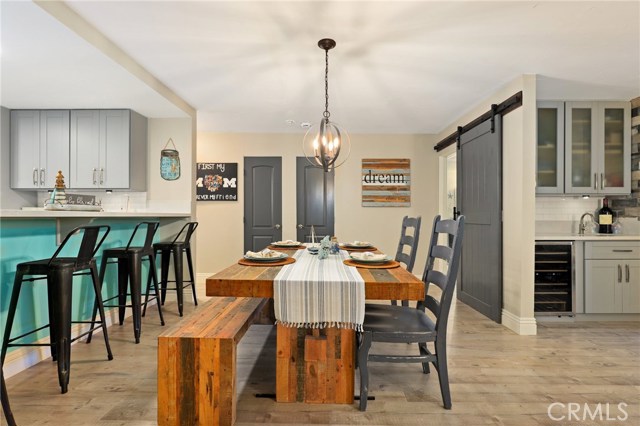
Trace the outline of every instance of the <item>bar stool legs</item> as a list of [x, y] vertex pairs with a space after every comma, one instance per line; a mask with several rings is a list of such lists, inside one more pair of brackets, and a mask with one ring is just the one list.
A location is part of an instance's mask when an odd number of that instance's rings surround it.
[[192, 258], [190, 247], [185, 247], [178, 245], [172, 245], [158, 250], [161, 257], [161, 280], [162, 304], [164, 305], [166, 296], [170, 261], [173, 257], [175, 281], [176, 285], [176, 292], [179, 316], [183, 316], [184, 294], [184, 284], [183, 275], [184, 271], [182, 253], [184, 251], [187, 257], [187, 262], [192, 290], [194, 305], [198, 306], [195, 285], [195, 279], [193, 267]]
[[[46, 276], [47, 283], [48, 303], [49, 311], [50, 347], [53, 360], [57, 362], [58, 378], [62, 394], [67, 393], [70, 375], [71, 331], [72, 321], [71, 312], [73, 280], [74, 272], [69, 268], [59, 268], [51, 267]], [[10, 342], [30, 334], [28, 333], [10, 340], [10, 335], [14, 320], [24, 276], [25, 274], [18, 270], [14, 282], [0, 358], [0, 363], [3, 367]], [[106, 330], [104, 310], [99, 291], [97, 271], [95, 265], [91, 265], [91, 275], [96, 298], [96, 304], [99, 311], [109, 361], [113, 358]], [[93, 318], [91, 328], [95, 327], [95, 318]]]
[[[133, 326], [135, 342], [140, 343], [141, 329], [142, 305], [145, 311], [148, 302], [150, 282], [148, 281], [145, 302], [141, 302], [142, 294], [141, 289], [142, 263], [142, 259], [145, 255], [139, 252], [131, 251], [124, 257], [118, 257], [117, 261], [118, 269], [118, 295], [114, 297], [118, 300], [118, 305], [107, 305], [109, 306], [118, 306], [118, 314], [119, 324], [123, 325], [127, 306], [132, 307]], [[158, 288], [158, 284], [155, 260], [155, 255], [148, 255], [150, 264], [149, 281], [153, 280], [153, 284], [155, 288], [156, 295], [159, 295]], [[105, 255], [102, 260], [100, 272], [100, 283], [103, 283], [105, 278], [107, 265], [112, 262], [108, 261], [109, 257]], [[160, 303], [158, 303], [158, 309], [161, 325], [165, 325], [161, 308]], [[98, 307], [95, 305], [92, 320], [94, 322]], [[127, 305], [127, 295], [131, 296], [131, 304]], [[86, 342], [91, 342], [91, 333]]]

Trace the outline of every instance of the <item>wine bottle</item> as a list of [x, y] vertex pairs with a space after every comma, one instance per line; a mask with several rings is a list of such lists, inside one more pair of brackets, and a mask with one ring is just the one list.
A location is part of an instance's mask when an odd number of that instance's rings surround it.
[[613, 222], [613, 211], [609, 207], [607, 198], [604, 198], [602, 207], [598, 211], [598, 220], [599, 226], [598, 231], [599, 233], [610, 234], [613, 232], [612, 226]]

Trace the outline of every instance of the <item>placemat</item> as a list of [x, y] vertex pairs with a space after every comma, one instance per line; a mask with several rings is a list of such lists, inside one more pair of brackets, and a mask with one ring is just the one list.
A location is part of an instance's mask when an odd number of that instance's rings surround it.
[[391, 269], [399, 267], [400, 263], [394, 260], [392, 260], [382, 264], [369, 264], [357, 262], [350, 259], [345, 259], [343, 262], [345, 265], [352, 266], [359, 268], [372, 269]]
[[365, 251], [369, 251], [373, 252], [379, 249], [373, 246], [364, 248], [361, 248], [349, 247], [341, 245], [340, 248], [341, 250], [350, 251], [360, 251], [364, 252]]
[[305, 249], [307, 248], [303, 245], [293, 246], [284, 246], [268, 245], [267, 248], [273, 250], [296, 250]]
[[279, 261], [271, 262], [267, 262], [253, 261], [243, 258], [238, 261], [238, 264], [246, 266], [270, 267], [275, 266], [279, 266], [291, 264], [297, 262], [293, 257], [288, 257]]

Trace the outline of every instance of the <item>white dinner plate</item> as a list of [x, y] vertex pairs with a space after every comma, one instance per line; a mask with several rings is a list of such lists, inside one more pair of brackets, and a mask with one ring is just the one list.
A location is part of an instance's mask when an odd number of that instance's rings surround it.
[[301, 243], [298, 241], [278, 241], [277, 242], [273, 242], [270, 244], [274, 246], [285, 247], [295, 247], [300, 245]]
[[286, 258], [289, 256], [285, 253], [282, 253], [278, 252], [278, 255], [273, 257], [254, 256], [248, 255], [245, 254], [244, 258], [248, 260], [259, 262], [275, 262]]
[[363, 253], [354, 253], [350, 255], [351, 260], [357, 262], [370, 264], [381, 263], [385, 263], [393, 259], [390, 256], [382, 254], [376, 254], [372, 256], [367, 256]]
[[372, 245], [370, 242], [362, 241], [356, 241], [352, 242], [345, 242], [340, 245], [351, 248], [365, 248], [372, 247]]

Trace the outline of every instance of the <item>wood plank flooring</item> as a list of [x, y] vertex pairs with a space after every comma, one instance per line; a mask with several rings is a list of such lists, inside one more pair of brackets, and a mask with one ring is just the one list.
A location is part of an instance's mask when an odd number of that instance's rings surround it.
[[[324, 424], [329, 425], [493, 425], [640, 425], [640, 327], [637, 322], [541, 323], [538, 336], [518, 336], [505, 328], [486, 319], [461, 303], [456, 303], [452, 310], [449, 340], [449, 364], [453, 410], [445, 410], [442, 406], [436, 372], [424, 376], [418, 364], [371, 364], [371, 394], [376, 400], [369, 401], [367, 413], [360, 413], [354, 405], [316, 405], [296, 403], [276, 403], [273, 398], [254, 396], [275, 393], [275, 327], [262, 325], [252, 326], [238, 346], [238, 425], [270, 423], [284, 425]], [[106, 352], [98, 335], [90, 345], [82, 343], [73, 346], [69, 393], [62, 395], [58, 386], [55, 362], [45, 361], [7, 380], [8, 392], [18, 425], [113, 425], [144, 426], [156, 424], [157, 397], [156, 388], [157, 337], [163, 330], [153, 309], [143, 320], [141, 344], [134, 344], [130, 317], [123, 326], [112, 326], [109, 331], [115, 360], [106, 361]], [[170, 327], [180, 321], [175, 304], [168, 302], [165, 309], [165, 320]], [[622, 402], [629, 404], [624, 408], [629, 417], [624, 421], [606, 421], [605, 403], [609, 403], [610, 418], [622, 414], [616, 405]], [[593, 412], [602, 403], [603, 417], [581, 419], [585, 403]], [[566, 419], [568, 403], [578, 404], [580, 419]], [[561, 422], [550, 419], [546, 411], [553, 402], [552, 416], [566, 416]], [[417, 350], [409, 345], [397, 345], [400, 353]], [[185, 303], [185, 316], [197, 309], [191, 303]]]

